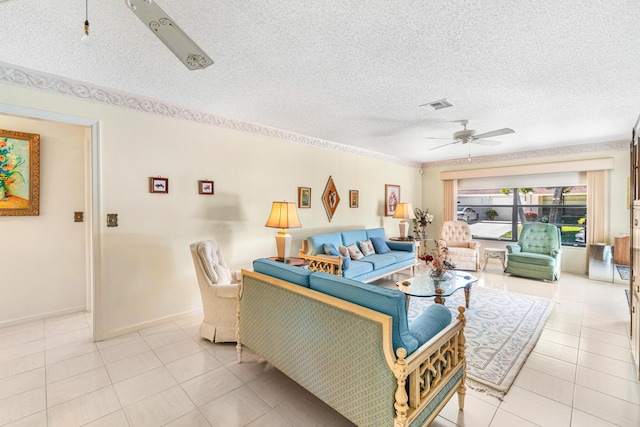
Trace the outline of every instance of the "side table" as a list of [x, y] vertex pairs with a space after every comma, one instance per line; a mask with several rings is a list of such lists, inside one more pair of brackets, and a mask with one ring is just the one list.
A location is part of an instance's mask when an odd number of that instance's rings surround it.
[[487, 263], [489, 259], [497, 259], [501, 262], [503, 270], [505, 269], [506, 251], [505, 249], [493, 248], [484, 248], [484, 264], [483, 271], [487, 270], [486, 269]]
[[282, 262], [292, 266], [302, 267], [306, 267], [307, 266], [307, 262], [305, 259], [297, 257], [292, 257], [286, 262], [280, 261], [275, 257], [269, 257], [268, 259], [273, 261]]

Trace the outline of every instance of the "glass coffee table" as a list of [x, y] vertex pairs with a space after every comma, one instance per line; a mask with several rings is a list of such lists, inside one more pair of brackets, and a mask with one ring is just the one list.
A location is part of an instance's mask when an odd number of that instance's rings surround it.
[[407, 303], [408, 307], [411, 296], [420, 297], [434, 297], [434, 302], [444, 305], [445, 299], [460, 289], [464, 289], [466, 309], [469, 307], [471, 285], [479, 280], [467, 272], [459, 271], [451, 271], [453, 277], [448, 280], [443, 280], [436, 283], [427, 272], [422, 272], [418, 273], [412, 278], [402, 281], [396, 283], [398, 289], [406, 295]]

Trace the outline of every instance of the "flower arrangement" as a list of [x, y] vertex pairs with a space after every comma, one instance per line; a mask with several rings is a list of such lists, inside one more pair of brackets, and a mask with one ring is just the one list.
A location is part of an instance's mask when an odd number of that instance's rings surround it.
[[456, 268], [455, 265], [452, 264], [448, 255], [448, 247], [442, 247], [442, 249], [436, 240], [436, 245], [435, 252], [431, 253], [427, 253], [419, 257], [422, 260], [426, 263], [427, 267], [430, 267], [430, 274], [434, 277], [443, 277], [448, 270], [452, 270]]
[[8, 138], [0, 138], [0, 200], [5, 198], [9, 190], [9, 186], [15, 182], [15, 178], [20, 177], [23, 181], [24, 178], [17, 168], [22, 165], [24, 161], [21, 156], [12, 153], [14, 146], [8, 144]]
[[417, 238], [426, 239], [428, 235], [427, 230], [428, 225], [432, 223], [434, 216], [430, 214], [428, 208], [427, 210], [423, 210], [419, 208], [415, 208], [414, 211], [415, 218], [413, 222], [414, 233], [418, 234]]

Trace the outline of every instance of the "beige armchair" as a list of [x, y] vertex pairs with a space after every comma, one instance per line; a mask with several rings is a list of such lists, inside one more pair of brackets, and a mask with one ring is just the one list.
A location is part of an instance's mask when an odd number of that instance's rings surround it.
[[240, 270], [232, 272], [227, 265], [217, 242], [210, 240], [203, 240], [190, 245], [203, 305], [204, 318], [199, 330], [200, 336], [213, 342], [236, 342], [237, 338], [236, 329], [238, 297], [238, 285], [242, 278]]
[[462, 221], [444, 221], [441, 227], [439, 235], [439, 244], [441, 248], [446, 247], [452, 263], [456, 266], [456, 269], [478, 271], [480, 267], [480, 258], [479, 251], [480, 243], [472, 240], [471, 230], [468, 224]]

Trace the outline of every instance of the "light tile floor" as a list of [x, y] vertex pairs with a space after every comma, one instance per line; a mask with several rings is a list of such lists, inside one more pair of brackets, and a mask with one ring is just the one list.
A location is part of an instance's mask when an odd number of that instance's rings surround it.
[[[251, 352], [245, 351], [244, 364], [237, 364], [235, 344], [213, 344], [198, 337], [197, 332], [201, 316], [192, 316], [98, 343], [91, 343], [87, 313], [80, 313], [0, 329], [0, 426], [7, 426], [188, 426], [352, 426], [350, 422]], [[583, 276], [565, 273], [557, 284], [503, 276], [499, 268], [489, 265], [486, 272], [478, 272], [479, 281], [476, 285], [553, 298], [556, 304], [538, 343], [503, 401], [469, 390], [464, 411], [459, 411], [454, 397], [431, 426], [505, 427], [522, 426], [635, 426], [640, 426], [640, 383], [636, 379], [628, 338], [628, 307], [623, 285], [592, 281]], [[375, 284], [391, 287], [409, 274], [404, 272], [381, 280]]]

